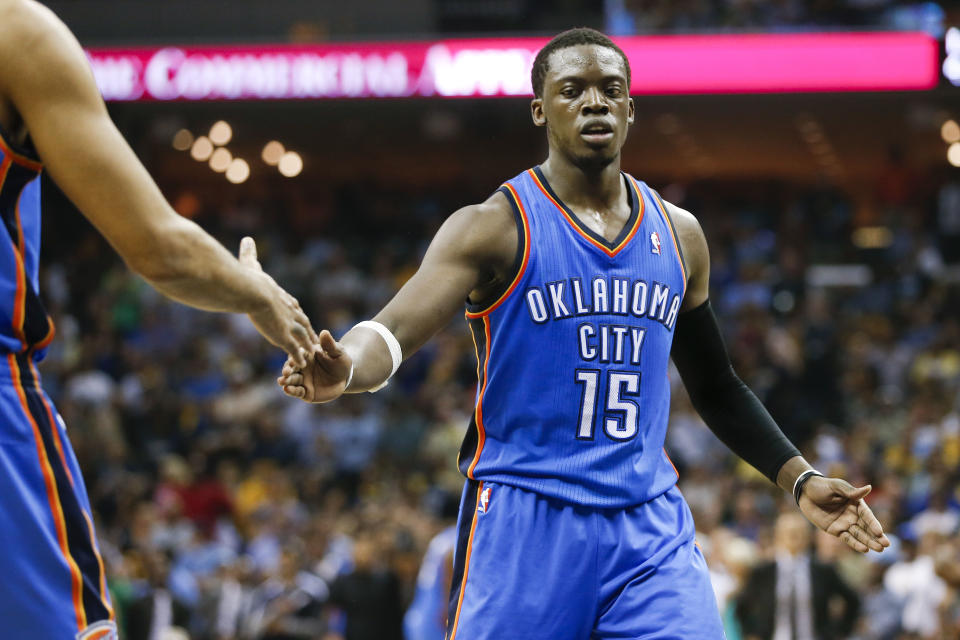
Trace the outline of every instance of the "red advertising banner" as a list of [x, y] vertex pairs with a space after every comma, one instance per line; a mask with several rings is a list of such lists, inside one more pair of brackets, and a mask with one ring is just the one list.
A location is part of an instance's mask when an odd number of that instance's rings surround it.
[[[542, 38], [498, 38], [410, 42], [255, 46], [92, 49], [87, 52], [98, 84], [106, 100], [228, 100], [435, 97], [531, 96], [529, 73], [536, 52], [547, 40]], [[916, 32], [891, 33], [664, 36], [617, 38], [632, 63], [632, 94], [668, 94], [887, 91], [927, 90], [937, 85], [939, 73], [939, 43], [927, 34]]]

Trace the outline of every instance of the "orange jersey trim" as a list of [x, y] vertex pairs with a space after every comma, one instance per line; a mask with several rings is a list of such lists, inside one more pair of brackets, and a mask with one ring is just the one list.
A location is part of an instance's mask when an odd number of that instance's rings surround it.
[[80, 509], [84, 516], [88, 529], [92, 549], [97, 559], [100, 575], [100, 599], [108, 613], [111, 621], [115, 620], [115, 613], [107, 597], [108, 591], [105, 574], [105, 569], [101, 553], [99, 551], [94, 531], [94, 526], [88, 514], [82, 508]]
[[33, 346], [34, 349], [41, 349], [45, 348], [51, 344], [55, 336], [56, 332], [55, 325], [52, 319], [48, 315], [47, 319], [48, 323], [48, 333], [40, 342]]
[[[15, 205], [15, 211], [17, 231], [17, 239], [11, 239], [14, 252], [16, 286], [11, 325], [14, 335], [22, 344], [21, 350], [25, 350], [28, 346], [24, 331], [26, 295], [27, 289], [25, 258], [25, 249], [20, 209], [21, 192]], [[0, 135], [0, 147], [6, 154], [0, 165], [0, 192], [2, 190], [9, 172], [9, 168], [16, 160], [16, 154], [10, 150]], [[55, 334], [55, 330], [52, 320], [48, 317], [49, 333], [34, 348], [44, 348], [50, 344]], [[35, 163], [36, 167], [26, 166], [30, 169], [39, 169], [40, 165]]]
[[12, 157], [8, 155], [3, 158], [0, 162], [0, 193], [2, 193], [10, 167], [12, 163]]
[[56, 483], [51, 465], [45, 449], [39, 427], [30, 410], [22, 383], [20, 371], [15, 359], [15, 355], [11, 353], [7, 357], [14, 385], [24, 413], [32, 428], [49, 504], [54, 521], [59, 545], [69, 568], [73, 603], [78, 630], [83, 630], [87, 625], [86, 613], [82, 601], [82, 579], [79, 568], [69, 550], [64, 516], [56, 487]]
[[32, 171], [38, 172], [42, 170], [42, 163], [34, 159], [28, 157], [13, 150], [9, 143], [4, 139], [3, 135], [0, 135], [0, 150], [15, 163]]
[[651, 190], [651, 192], [654, 197], [655, 202], [663, 215], [674, 245], [677, 259], [679, 263], [683, 279], [684, 287], [684, 296], [687, 286], [687, 276], [681, 255], [679, 244], [674, 231], [672, 221], [665, 209], [665, 206], [660, 196]]
[[24, 331], [26, 295], [26, 275], [23, 233], [20, 212], [20, 198], [18, 198], [15, 208], [17, 231], [17, 237], [14, 246], [14, 258], [16, 265], [16, 288], [12, 322], [15, 335], [21, 342], [25, 350], [27, 343]]
[[3, 158], [0, 162], [0, 191], [1, 193], [9, 170], [9, 168], [12, 163], [12, 157], [8, 155]]
[[[11, 239], [14, 252], [14, 259], [16, 270], [16, 287], [11, 325], [16, 337], [25, 346], [26, 342], [22, 330], [23, 318], [21, 298], [25, 301], [25, 277], [24, 268], [21, 263], [19, 250], [15, 242]], [[10, 167], [13, 162], [13, 156], [8, 153], [0, 164], [0, 193], [2, 193]], [[19, 197], [15, 206], [17, 214], [19, 228]], [[0, 136], [0, 143], [2, 143], [2, 136]]]
[[14, 259], [16, 266], [16, 287], [12, 321], [11, 322], [14, 333], [16, 337], [26, 349], [26, 338], [23, 329], [25, 314], [26, 284], [25, 269], [16, 244], [12, 243], [14, 252]]
[[509, 190], [518, 210], [520, 213], [524, 235], [523, 239], [524, 245], [524, 251], [520, 268], [507, 290], [494, 302], [483, 310], [476, 312], [466, 312], [466, 317], [470, 319], [475, 319], [488, 314], [495, 310], [510, 296], [521, 280], [526, 270], [530, 254], [530, 234], [529, 223], [526, 211], [516, 191], [513, 186], [508, 183], [503, 185]]
[[[478, 345], [475, 333], [471, 327], [471, 338], [473, 343], [477, 364], [477, 379], [479, 387], [478, 392], [478, 399], [477, 404], [479, 407], [479, 401], [485, 385], [485, 379], [481, 377], [481, 362]], [[476, 452], [475, 453], [474, 460], [468, 468], [468, 478], [470, 472], [475, 464]], [[480, 427], [478, 422], [478, 441], [477, 445], [479, 449], [480, 440], [479, 435]], [[476, 413], [476, 406], [475, 408], [475, 415]]]
[[[74, 485], [74, 478], [66, 459], [58, 428], [58, 424], [51, 406], [47, 401], [40, 386], [40, 375], [35, 365], [31, 359], [29, 365], [33, 376], [34, 386], [37, 391], [43, 405], [51, 427], [54, 443], [64, 470], [72, 486]], [[107, 590], [103, 560], [96, 543], [93, 524], [88, 514], [81, 506], [80, 510], [86, 521], [92, 549], [97, 560], [100, 573], [100, 599], [105, 608], [109, 613], [111, 621], [115, 619], [115, 614], [107, 598]]]
[[667, 459], [674, 471], [677, 476], [677, 482], [679, 482], [680, 476], [679, 472], [676, 467], [666, 450], [663, 446], [663, 451]]
[[[478, 512], [475, 507], [466, 551], [463, 577], [458, 600], [457, 607], [451, 631], [450, 640], [455, 640], [459, 619], [467, 583], [472, 547], [478, 516]], [[483, 482], [480, 482], [477, 489], [476, 504], [480, 503], [480, 496], [483, 490]]]
[[57, 427], [57, 423], [55, 419], [51, 408], [44, 397], [39, 382], [39, 374], [31, 359], [29, 364], [34, 380], [34, 386], [38, 393], [41, 399], [51, 426], [54, 443], [61, 462], [69, 480], [72, 486], [74, 485], [74, 479], [66, 460], [60, 436]]
[[[485, 356], [483, 368], [483, 382], [479, 393], [475, 412], [478, 435], [477, 449], [475, 453], [474, 458], [469, 467], [467, 473], [467, 478], [474, 479], [474, 470], [478, 462], [485, 443], [485, 428], [483, 424], [483, 411], [482, 407], [484, 394], [488, 383], [488, 366], [490, 358], [491, 348], [491, 341], [490, 322], [488, 316], [483, 316], [482, 319], [484, 325], [485, 341]], [[475, 349], [478, 355], [478, 374], [479, 372], [479, 351], [475, 342]]]
[[[528, 173], [545, 197], [551, 201], [578, 234], [610, 257], [615, 257], [630, 241], [634, 237], [642, 222], [645, 210], [645, 202], [634, 185], [634, 189], [639, 199], [639, 212], [633, 226], [621, 242], [612, 249], [585, 233], [560, 203], [551, 196], [532, 169], [528, 169]], [[633, 181], [628, 178], [629, 183], [633, 184]]]

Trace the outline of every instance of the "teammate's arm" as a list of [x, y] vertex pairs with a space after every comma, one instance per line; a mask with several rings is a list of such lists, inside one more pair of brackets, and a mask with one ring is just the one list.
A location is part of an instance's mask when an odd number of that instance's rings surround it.
[[[709, 252], [702, 228], [691, 213], [668, 204], [677, 228], [688, 272], [688, 283], [683, 306], [677, 320], [673, 345], [671, 354], [694, 406], [711, 430], [733, 451], [785, 490], [791, 493], [800, 474], [812, 468], [785, 436], [759, 400], [735, 373], [725, 347], [718, 323], [709, 303]], [[855, 488], [843, 479], [813, 476], [803, 485], [799, 505], [805, 516], [820, 528], [839, 537], [854, 550], [865, 552], [869, 549], [880, 551], [889, 544], [878, 522], [863, 499], [871, 491], [869, 486]]]
[[[508, 279], [517, 249], [518, 236], [512, 212], [505, 196], [498, 191], [484, 203], [462, 208], [448, 218], [434, 237], [418, 270], [396, 295], [374, 318], [396, 337], [404, 358], [412, 354], [462, 310], [465, 300], [484, 301]], [[321, 331], [314, 362], [301, 372], [288, 361], [278, 382], [287, 394], [311, 402], [327, 402], [344, 394], [351, 367], [353, 372], [347, 392], [356, 393], [375, 388], [389, 376], [393, 368], [393, 362], [384, 338], [374, 330], [359, 325], [346, 333], [338, 343], [327, 331]]]
[[249, 241], [241, 263], [194, 223], [175, 213], [110, 119], [96, 86], [83, 49], [63, 23], [49, 10], [31, 0], [0, 0], [0, 100], [10, 103], [23, 120], [45, 167], [56, 183], [124, 259], [129, 267], [170, 298], [201, 309], [247, 313], [267, 339], [301, 360], [300, 349], [310, 350], [313, 342], [309, 322], [294, 300], [260, 269]]

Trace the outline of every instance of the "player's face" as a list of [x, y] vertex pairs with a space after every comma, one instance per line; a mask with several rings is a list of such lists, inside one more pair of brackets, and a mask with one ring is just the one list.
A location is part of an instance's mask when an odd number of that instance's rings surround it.
[[629, 93], [624, 63], [618, 53], [611, 49], [597, 45], [579, 45], [554, 51], [548, 59], [548, 71], [545, 78], [542, 98], [534, 99], [531, 105], [533, 120], [539, 126], [546, 126], [551, 149], [564, 154], [576, 165], [585, 169], [601, 169], [616, 159], [626, 138], [628, 126], [634, 121], [634, 105]]

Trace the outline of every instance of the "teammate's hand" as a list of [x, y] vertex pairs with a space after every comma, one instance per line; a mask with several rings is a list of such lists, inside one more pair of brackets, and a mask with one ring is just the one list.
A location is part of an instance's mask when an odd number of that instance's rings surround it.
[[306, 366], [311, 352], [317, 341], [317, 336], [297, 300], [278, 285], [273, 278], [264, 272], [257, 258], [256, 246], [252, 238], [244, 237], [240, 242], [239, 261], [249, 272], [250, 277], [260, 279], [259, 288], [264, 294], [264, 305], [259, 309], [248, 314], [256, 329], [270, 342], [286, 351], [291, 360], [301, 367]]
[[313, 403], [323, 403], [332, 401], [344, 393], [353, 362], [348, 354], [326, 329], [319, 334], [319, 344], [314, 347], [313, 356], [305, 367], [299, 367], [292, 359], [288, 359], [277, 382], [285, 394]]
[[865, 496], [872, 490], [870, 485], [857, 488], [841, 478], [828, 478], [817, 476], [809, 479], [803, 487], [799, 503], [801, 511], [806, 518], [822, 530], [837, 537], [855, 551], [865, 553], [871, 549], [878, 552], [891, 545], [879, 522], [864, 500]]

